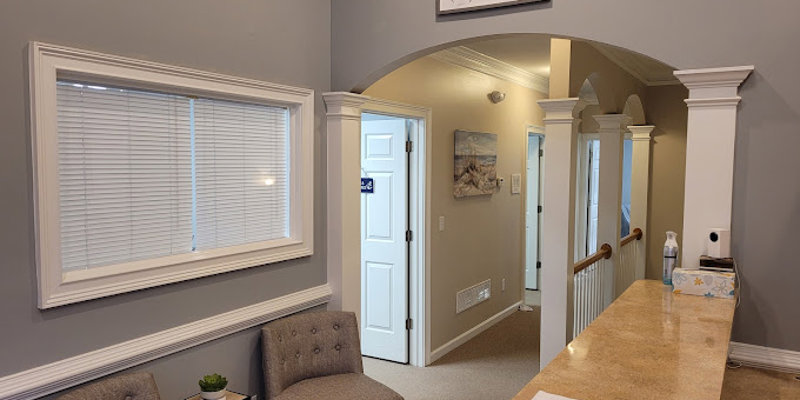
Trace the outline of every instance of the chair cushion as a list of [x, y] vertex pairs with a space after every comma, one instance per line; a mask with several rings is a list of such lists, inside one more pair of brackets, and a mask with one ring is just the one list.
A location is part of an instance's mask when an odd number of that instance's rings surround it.
[[273, 400], [312, 400], [316, 399], [327, 400], [403, 400], [403, 397], [384, 385], [360, 373], [347, 373], [307, 379], [298, 382], [290, 386], [277, 396]]

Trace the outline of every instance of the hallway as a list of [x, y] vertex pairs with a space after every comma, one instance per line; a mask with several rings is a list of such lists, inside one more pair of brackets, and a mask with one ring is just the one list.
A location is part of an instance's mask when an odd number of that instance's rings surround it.
[[402, 395], [407, 400], [433, 400], [452, 399], [467, 400], [510, 399], [538, 372], [539, 354], [539, 307], [535, 307], [533, 312], [516, 312], [426, 368], [421, 368], [368, 358], [364, 358], [364, 368], [367, 375], [385, 384]]

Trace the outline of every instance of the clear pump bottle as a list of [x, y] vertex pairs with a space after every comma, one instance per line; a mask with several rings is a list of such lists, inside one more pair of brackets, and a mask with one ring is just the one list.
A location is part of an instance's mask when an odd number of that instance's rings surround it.
[[675, 267], [677, 268], [679, 248], [677, 241], [677, 233], [667, 230], [666, 235], [667, 238], [664, 245], [663, 256], [663, 283], [666, 285], [672, 285], [672, 273]]

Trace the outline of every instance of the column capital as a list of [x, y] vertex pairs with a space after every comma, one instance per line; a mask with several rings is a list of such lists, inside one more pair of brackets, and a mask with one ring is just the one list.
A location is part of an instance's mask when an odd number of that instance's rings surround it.
[[586, 107], [586, 103], [582, 100], [578, 98], [566, 98], [562, 99], [549, 99], [539, 100], [538, 103], [545, 112], [544, 123], [567, 123], [575, 121], [579, 116], [581, 111]]
[[621, 133], [625, 131], [627, 126], [631, 121], [631, 117], [625, 114], [603, 114], [591, 116], [599, 125], [598, 131], [601, 133]]
[[353, 120], [361, 120], [361, 106], [370, 99], [368, 96], [346, 92], [328, 92], [322, 94], [323, 99], [326, 106], [326, 115], [328, 119]]
[[632, 125], [627, 127], [629, 131], [630, 131], [632, 135], [631, 139], [635, 141], [650, 141], [652, 132], [656, 127], [652, 125]]
[[739, 103], [738, 88], [754, 69], [753, 65], [733, 67], [694, 69], [674, 71], [674, 75], [689, 89], [689, 98], [685, 101], [689, 107], [734, 107]]

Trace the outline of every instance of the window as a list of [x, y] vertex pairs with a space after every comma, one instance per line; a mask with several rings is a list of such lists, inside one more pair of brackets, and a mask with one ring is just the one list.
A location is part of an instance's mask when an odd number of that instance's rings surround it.
[[36, 196], [37, 262], [40, 284], [40, 309], [313, 254], [313, 217], [312, 213], [313, 91], [288, 87], [43, 44], [31, 44], [32, 124]]

